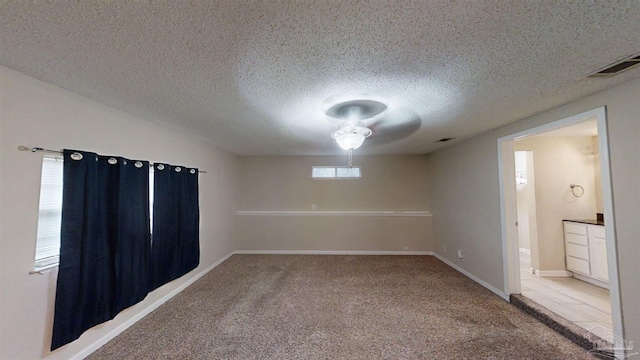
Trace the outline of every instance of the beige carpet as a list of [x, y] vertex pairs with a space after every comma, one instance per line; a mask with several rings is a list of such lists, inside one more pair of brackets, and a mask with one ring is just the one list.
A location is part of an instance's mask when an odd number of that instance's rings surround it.
[[234, 255], [201, 279], [91, 355], [89, 359], [417, 359], [594, 359], [588, 353], [510, 304], [431, 256], [332, 256], [278, 255]]

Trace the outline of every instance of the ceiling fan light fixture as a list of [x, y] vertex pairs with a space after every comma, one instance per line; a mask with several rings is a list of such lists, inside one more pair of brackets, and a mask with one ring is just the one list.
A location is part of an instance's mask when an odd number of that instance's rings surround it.
[[336, 140], [339, 146], [345, 150], [354, 150], [360, 147], [363, 143], [366, 137], [370, 136], [372, 132], [371, 130], [364, 126], [363, 122], [357, 122], [356, 124], [346, 123], [342, 124], [338, 129], [331, 134], [331, 137]]
[[340, 136], [336, 138], [336, 142], [337, 142], [339, 146], [345, 150], [353, 150], [359, 148], [363, 143], [365, 139], [365, 136], [358, 134], [346, 134]]

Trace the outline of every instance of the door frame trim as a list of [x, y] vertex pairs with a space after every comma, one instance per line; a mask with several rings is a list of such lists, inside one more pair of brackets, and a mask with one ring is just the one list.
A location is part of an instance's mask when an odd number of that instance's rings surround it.
[[500, 196], [501, 228], [505, 293], [508, 295], [521, 293], [520, 282], [518, 244], [516, 223], [517, 219], [516, 198], [515, 171], [513, 145], [514, 141], [533, 135], [563, 127], [594, 118], [597, 122], [602, 192], [605, 224], [605, 234], [607, 241], [607, 255], [613, 328], [614, 335], [624, 339], [621, 309], [615, 220], [613, 204], [613, 192], [611, 180], [610, 158], [608, 140], [606, 106], [598, 108], [508, 135], [501, 137], [497, 140], [498, 150], [498, 163]]

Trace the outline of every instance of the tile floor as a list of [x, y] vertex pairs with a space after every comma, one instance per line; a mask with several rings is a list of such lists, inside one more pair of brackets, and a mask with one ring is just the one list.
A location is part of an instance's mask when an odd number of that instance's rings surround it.
[[520, 252], [521, 291], [522, 295], [534, 301], [570, 321], [602, 338], [613, 331], [610, 299], [608, 290], [574, 278], [553, 278], [536, 276], [530, 272], [530, 255]]

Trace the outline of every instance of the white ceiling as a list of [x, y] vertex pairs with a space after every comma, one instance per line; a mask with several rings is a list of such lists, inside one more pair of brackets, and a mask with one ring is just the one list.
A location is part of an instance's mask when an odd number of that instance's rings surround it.
[[447, 146], [435, 141], [444, 137], [456, 137], [447, 145], [638, 77], [640, 69], [631, 70], [609, 79], [583, 79], [585, 75], [603, 66], [640, 51], [640, 1], [434, 1], [397, 2], [393, 1], [176, 1], [136, 2], [114, 1], [48, 2], [0, 0], [1, 64], [124, 111], [195, 136], [234, 153], [246, 155], [313, 155], [338, 154], [342, 152], [329, 136], [336, 125], [323, 112], [338, 102], [352, 100], [376, 100], [388, 105], [386, 111], [367, 123], [375, 132], [357, 152], [371, 154], [422, 154]]

